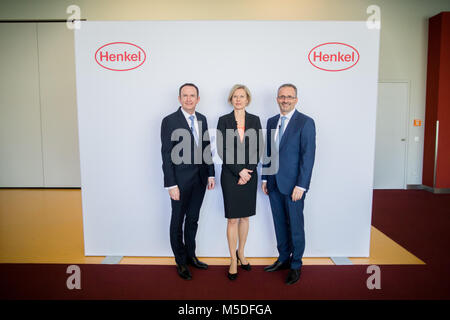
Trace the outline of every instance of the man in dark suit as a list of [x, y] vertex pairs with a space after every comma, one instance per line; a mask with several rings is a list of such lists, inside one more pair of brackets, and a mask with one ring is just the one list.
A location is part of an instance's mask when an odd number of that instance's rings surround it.
[[302, 260], [305, 247], [304, 219], [303, 214], [305, 196], [310, 184], [315, 155], [315, 123], [311, 118], [299, 112], [295, 108], [298, 101], [297, 88], [291, 84], [284, 84], [278, 88], [277, 100], [281, 113], [267, 120], [267, 126], [266, 157], [271, 160], [263, 164], [262, 187], [263, 192], [269, 197], [273, 218], [279, 255], [275, 263], [263, 269], [269, 272], [285, 269], [291, 269], [285, 283], [294, 284], [300, 279]]
[[168, 191], [171, 201], [172, 211], [170, 227], [170, 240], [176, 263], [179, 276], [184, 279], [190, 280], [192, 276], [187, 265], [191, 265], [200, 269], [208, 269], [207, 264], [199, 261], [195, 254], [195, 240], [198, 224], [199, 214], [206, 188], [213, 189], [215, 185], [215, 173], [211, 155], [207, 121], [205, 116], [195, 111], [196, 105], [200, 100], [198, 87], [191, 83], [186, 83], [179, 88], [179, 101], [181, 105], [177, 111], [167, 116], [162, 120], [161, 131], [161, 148], [164, 178], [164, 186]]

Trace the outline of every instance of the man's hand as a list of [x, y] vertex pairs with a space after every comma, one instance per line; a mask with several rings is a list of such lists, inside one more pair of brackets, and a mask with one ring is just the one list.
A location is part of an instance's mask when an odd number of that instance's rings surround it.
[[268, 191], [267, 186], [267, 182], [262, 182], [262, 187], [261, 185], [262, 189], [262, 192], [263, 190], [264, 194], [268, 195], [269, 194]]
[[178, 186], [177, 186], [175, 187], [174, 187], [168, 190], [170, 197], [172, 200], [179, 201], [180, 199], [180, 192]]
[[293, 191], [291, 197], [293, 202], [295, 202], [301, 199], [303, 195], [304, 191], [298, 187], [296, 186]]
[[239, 173], [240, 178], [245, 182], [247, 183], [251, 178], [250, 172], [251, 174], [253, 171], [254, 170], [244, 169], [246, 168], [242, 169]]
[[208, 190], [210, 190], [214, 189], [215, 185], [215, 178], [213, 177], [209, 177], [208, 180]]

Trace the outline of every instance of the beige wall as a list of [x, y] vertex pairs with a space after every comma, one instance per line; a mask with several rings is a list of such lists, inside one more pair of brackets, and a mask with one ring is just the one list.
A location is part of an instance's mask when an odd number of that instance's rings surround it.
[[[421, 184], [423, 144], [423, 127], [416, 128], [412, 126], [412, 120], [416, 118], [424, 120], [425, 110], [425, 98], [428, 18], [442, 11], [450, 11], [450, 0], [375, 0], [371, 1], [361, 0], [307, 0], [303, 1], [285, 0], [228, 0], [224, 1], [204, 0], [157, 0], [143, 1], [118, 0], [80, 1], [72, 0], [68, 1], [32, 0], [25, 1], [9, 0], [1, 0], [0, 5], [0, 19], [65, 19], [69, 16], [66, 12], [67, 6], [74, 4], [81, 8], [81, 17], [90, 20], [367, 20], [366, 8], [370, 5], [378, 5], [381, 10], [381, 36], [379, 81], [394, 80], [405, 80], [410, 82], [409, 131], [407, 173], [407, 184]], [[415, 142], [413, 137], [418, 137], [419, 141]]]
[[78, 147], [77, 114], [75, 76], [73, 32], [66, 28], [66, 22], [60, 23], [0, 23], [0, 91], [0, 187], [80, 187], [80, 167]]

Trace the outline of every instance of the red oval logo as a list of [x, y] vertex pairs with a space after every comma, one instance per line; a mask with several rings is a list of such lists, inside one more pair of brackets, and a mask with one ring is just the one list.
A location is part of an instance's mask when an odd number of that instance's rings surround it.
[[114, 71], [127, 71], [135, 69], [143, 65], [146, 59], [146, 54], [144, 50], [140, 47], [134, 44], [127, 42], [114, 42], [103, 45], [95, 52], [95, 61], [102, 67], [109, 70]]
[[315, 67], [321, 70], [333, 72], [342, 71], [349, 69], [356, 65], [359, 61], [360, 55], [357, 49], [350, 45], [344, 43], [336, 42], [327, 42], [319, 45], [315, 47], [309, 52], [308, 57], [309, 62]]

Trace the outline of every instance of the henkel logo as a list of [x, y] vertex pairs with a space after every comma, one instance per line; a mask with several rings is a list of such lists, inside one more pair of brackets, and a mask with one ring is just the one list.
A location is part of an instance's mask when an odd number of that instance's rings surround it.
[[134, 44], [126, 42], [113, 42], [104, 45], [98, 49], [95, 53], [95, 59], [98, 64], [102, 67], [109, 70], [114, 71], [127, 71], [135, 69], [141, 66], [145, 62], [146, 58], [146, 54], [142, 48]]
[[343, 71], [351, 68], [357, 64], [359, 60], [360, 56], [358, 51], [352, 46], [344, 43], [334, 42], [330, 42], [321, 44], [315, 47], [309, 52], [308, 57], [309, 62], [315, 67], [321, 70], [334, 72], [339, 71]]

